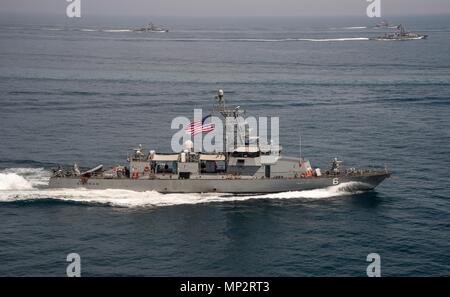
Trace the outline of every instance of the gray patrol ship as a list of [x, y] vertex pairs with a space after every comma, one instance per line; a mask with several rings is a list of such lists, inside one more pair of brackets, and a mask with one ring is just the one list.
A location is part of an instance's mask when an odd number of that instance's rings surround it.
[[139, 28], [133, 29], [134, 32], [152, 32], [161, 33], [165, 33], [169, 32], [169, 29], [163, 28], [153, 24], [154, 23], [149, 23], [147, 26]]
[[401, 24], [396, 27], [398, 28], [395, 28], [399, 31], [391, 34], [387, 34], [380, 36], [368, 38], [371, 40], [385, 40], [387, 41], [394, 40], [400, 41], [417, 40], [425, 39], [429, 36], [427, 35], [411, 32], [407, 32], [402, 24]]
[[[348, 183], [349, 187], [355, 186], [359, 190], [372, 190], [390, 175], [387, 168], [369, 169], [344, 168], [336, 157], [332, 160], [330, 168], [323, 170], [313, 167], [309, 161], [301, 157], [281, 157], [281, 146], [274, 147], [271, 143], [270, 149], [260, 144], [258, 140], [251, 144], [247, 137], [244, 144], [222, 153], [208, 153], [194, 152], [192, 142], [186, 140], [183, 152], [165, 154], [152, 150], [145, 152], [141, 145], [132, 152], [128, 159], [127, 165], [104, 169], [102, 165], [82, 172], [76, 164], [70, 169], [59, 168], [55, 169], [49, 183], [50, 188], [123, 189], [137, 191], [156, 191], [162, 193], [206, 193], [211, 192], [241, 194], [251, 194], [309, 190], [334, 186], [344, 183]], [[229, 109], [225, 104], [223, 91], [219, 89], [218, 102], [213, 108], [213, 112], [219, 114], [225, 118], [240, 116], [245, 112], [238, 107]], [[240, 133], [244, 138], [246, 131], [239, 130], [233, 133]]]

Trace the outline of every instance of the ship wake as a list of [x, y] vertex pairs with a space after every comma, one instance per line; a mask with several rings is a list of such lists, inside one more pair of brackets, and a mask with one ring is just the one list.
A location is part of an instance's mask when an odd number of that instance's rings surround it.
[[111, 189], [100, 190], [78, 189], [45, 189], [51, 173], [43, 168], [10, 168], [8, 169], [0, 170], [0, 203], [35, 202], [53, 200], [51, 201], [76, 203], [94, 205], [102, 205], [131, 208], [138, 207], [156, 207], [189, 204], [196, 204], [244, 201], [254, 199], [301, 199], [306, 200], [323, 199], [342, 196], [347, 196], [364, 191], [368, 189], [367, 185], [355, 182], [343, 183], [339, 185], [321, 189], [275, 193], [273, 194], [251, 195], [236, 195], [221, 193], [162, 194], [154, 191], [140, 192], [127, 190]]

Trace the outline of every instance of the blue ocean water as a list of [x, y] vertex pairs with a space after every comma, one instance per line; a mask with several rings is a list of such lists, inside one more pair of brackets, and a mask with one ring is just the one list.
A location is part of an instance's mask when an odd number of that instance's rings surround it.
[[[366, 18], [319, 19], [305, 18], [253, 18], [213, 19], [163, 18], [156, 21], [172, 28], [168, 34], [130, 32], [130, 27], [144, 25], [148, 20], [83, 18], [79, 20], [1, 18], [0, 27], [0, 275], [65, 275], [67, 253], [78, 252], [82, 260], [82, 275], [213, 276], [366, 276], [368, 253], [380, 253], [383, 276], [450, 275], [450, 184], [448, 178], [450, 163], [450, 18], [446, 16], [427, 17], [393, 18], [392, 22], [405, 24], [408, 29], [429, 34], [428, 40], [405, 42], [368, 41], [367, 37], [383, 34], [383, 30], [370, 28], [375, 22]], [[194, 108], [209, 109], [218, 88], [224, 88], [229, 103], [243, 106], [251, 116], [280, 116], [282, 144], [286, 155], [298, 155], [300, 133], [303, 153], [315, 166], [325, 168], [333, 157], [338, 156], [349, 166], [387, 165], [394, 175], [372, 192], [349, 193], [331, 189], [247, 197], [211, 195], [168, 195], [122, 191], [49, 191], [38, 188], [47, 184], [50, 168], [58, 164], [70, 165], [75, 161], [84, 166], [124, 163], [129, 149], [140, 143], [147, 149], [170, 151], [171, 121], [174, 116], [192, 117]]]

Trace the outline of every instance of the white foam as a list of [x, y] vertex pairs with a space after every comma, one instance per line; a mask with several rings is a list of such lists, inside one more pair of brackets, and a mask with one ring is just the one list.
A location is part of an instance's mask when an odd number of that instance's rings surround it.
[[112, 189], [100, 190], [90, 190], [82, 188], [76, 189], [39, 189], [35, 187], [36, 184], [41, 185], [45, 180], [48, 184], [49, 172], [41, 168], [12, 168], [1, 171], [0, 175], [0, 201], [4, 202], [8, 202], [43, 199], [53, 199], [57, 200], [110, 205], [124, 207], [150, 207], [189, 204], [235, 201], [243, 201], [253, 199], [321, 199], [339, 196], [349, 195], [365, 188], [364, 184], [352, 182], [321, 189], [302, 191], [285, 192], [273, 194], [236, 196], [229, 194], [211, 193], [199, 194], [195, 193], [187, 194], [162, 194], [154, 191], [138, 192], [127, 190]]
[[63, 28], [42, 28], [42, 30], [51, 31], [62, 31], [65, 29]]
[[367, 29], [367, 27], [365, 26], [356, 26], [354, 27], [344, 27], [344, 29], [351, 29], [349, 30], [356, 29]]
[[23, 177], [19, 175], [12, 173], [0, 173], [0, 190], [22, 190], [31, 189], [33, 188], [32, 184]]
[[276, 39], [228, 39], [228, 41], [238, 41], [259, 42], [283, 42], [302, 41], [314, 41], [312, 42], [319, 41], [356, 41], [369, 40], [369, 38], [363, 37], [356, 37], [352, 38], [296, 38]]
[[65, 201], [72, 201], [84, 203], [92, 203], [126, 207], [164, 206], [187, 204], [195, 204], [213, 202], [219, 202], [233, 199], [229, 197], [226, 199], [220, 198], [220, 194], [162, 194], [154, 191], [138, 192], [127, 190], [110, 189], [102, 190], [74, 189], [54, 189], [50, 190], [32, 190], [10, 191], [0, 191], [0, 200], [5, 202], [41, 199], [55, 199]]
[[231, 38], [227, 39], [207, 38], [169, 38], [165, 39], [155, 38], [150, 38], [147, 40], [158, 41], [162, 41], [183, 42], [254, 42], [258, 43], [267, 42], [271, 43], [272, 42], [297, 42], [302, 41], [317, 42], [323, 42], [346, 41], [364, 41], [370, 39], [366, 37], [352, 37], [350, 38], [296, 38], [274, 39], [270, 39], [248, 38]]
[[105, 29], [101, 31], [104, 32], [110, 32], [114, 33], [121, 32], [130, 32], [133, 30], [129, 29]]
[[[297, 38], [275, 39], [224, 39], [227, 41], [237, 41], [258, 42], [284, 42], [303, 41], [311, 41], [315, 42], [328, 41], [360, 41], [369, 40], [369, 38], [365, 37], [354, 37], [350, 38]], [[211, 41], [215, 41], [212, 38]]]
[[[51, 175], [50, 171], [46, 170], [43, 168], [8, 168], [0, 171], [0, 173], [4, 175], [0, 177], [0, 189], [5, 190], [9, 189], [6, 186], [10, 181], [15, 180], [17, 181], [21, 179], [26, 181], [28, 183], [23, 183], [24, 189], [29, 189], [28, 182], [32, 187], [47, 186]], [[23, 188], [14, 188], [17, 189], [21, 189]], [[1, 186], [3, 183], [4, 187]]]
[[365, 41], [370, 39], [366, 37], [356, 37], [354, 38], [340, 38], [322, 39], [299, 39], [297, 40], [308, 41], [322, 42], [339, 41]]

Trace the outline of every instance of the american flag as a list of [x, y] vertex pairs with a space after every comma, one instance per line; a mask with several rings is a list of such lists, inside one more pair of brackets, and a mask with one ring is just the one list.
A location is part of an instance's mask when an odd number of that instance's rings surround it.
[[187, 133], [191, 135], [195, 135], [204, 132], [208, 132], [214, 130], [215, 127], [214, 124], [210, 123], [209, 124], [205, 124], [206, 119], [207, 119], [212, 116], [210, 115], [203, 117], [202, 121], [194, 121], [189, 124], [187, 128], [185, 128], [186, 133]]

